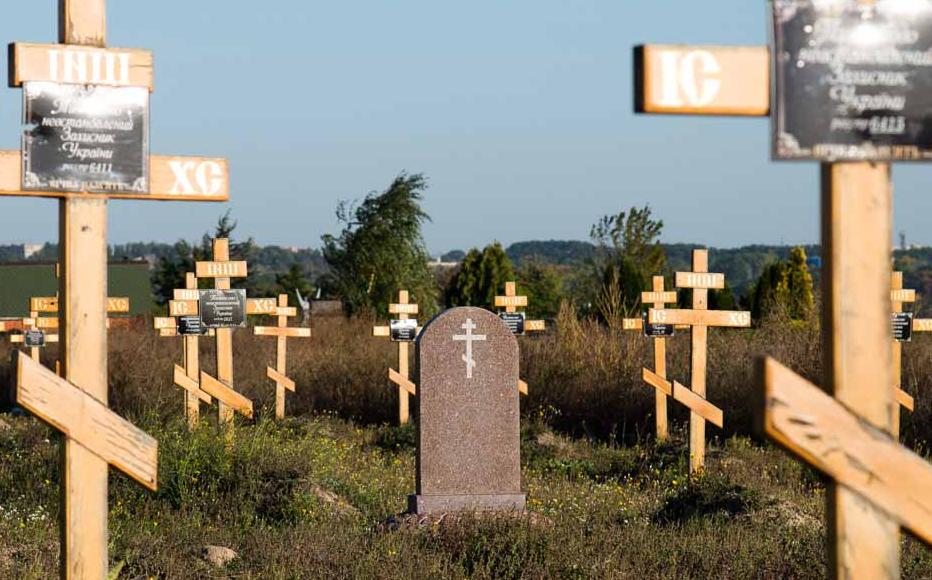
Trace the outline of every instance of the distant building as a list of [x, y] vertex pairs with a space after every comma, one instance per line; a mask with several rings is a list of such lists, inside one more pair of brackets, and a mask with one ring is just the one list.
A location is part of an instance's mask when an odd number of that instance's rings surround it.
[[459, 266], [461, 262], [455, 261], [442, 261], [442, 257], [436, 257], [431, 259], [428, 263], [429, 266], [433, 268], [444, 269], [454, 268]]
[[[29, 298], [44, 296], [55, 296], [58, 291], [58, 282], [55, 271], [56, 267], [55, 262], [16, 262], [0, 264], [0, 317], [24, 317], [28, 315]], [[108, 295], [112, 297], [130, 297], [130, 315], [141, 315], [153, 312], [155, 304], [152, 294], [148, 262], [143, 261], [113, 262], [108, 265]]]
[[44, 248], [44, 244], [23, 244], [23, 259], [28, 259], [38, 253]]

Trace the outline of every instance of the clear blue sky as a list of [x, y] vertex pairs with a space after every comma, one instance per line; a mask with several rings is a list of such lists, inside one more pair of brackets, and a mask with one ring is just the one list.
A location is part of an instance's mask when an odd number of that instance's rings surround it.
[[[468, 3], [431, 0], [269, 0], [260, 3], [229, 0], [109, 0], [109, 45], [148, 48], [155, 53], [156, 89], [151, 102], [153, 153], [218, 155], [230, 158], [233, 175], [231, 208], [243, 235], [253, 235], [259, 242], [318, 247], [321, 234], [337, 231], [334, 209], [339, 200], [356, 198], [387, 185], [401, 170], [426, 173], [431, 185], [425, 205], [433, 220], [424, 233], [432, 252], [480, 245], [496, 238], [504, 243], [529, 239], [584, 239], [598, 216], [649, 202], [666, 224], [664, 240], [698, 242], [721, 247], [751, 243], [810, 242], [818, 239], [817, 165], [769, 162], [769, 123], [762, 119], [636, 117], [632, 112], [631, 46], [641, 42], [763, 44], [767, 38], [765, 1], [723, 0], [710, 3], [691, 0], [474, 0]], [[210, 228], [227, 206], [211, 204], [112, 201], [110, 242], [193, 238]], [[897, 166], [896, 230], [905, 229], [912, 243], [931, 243], [932, 196], [927, 190], [932, 168]], [[56, 0], [6, 0], [0, 12], [0, 39], [10, 41], [54, 42]], [[2, 198], [2, 240], [40, 242], [56, 237], [55, 201]], [[0, 89], [0, 148], [19, 147], [21, 90]]]

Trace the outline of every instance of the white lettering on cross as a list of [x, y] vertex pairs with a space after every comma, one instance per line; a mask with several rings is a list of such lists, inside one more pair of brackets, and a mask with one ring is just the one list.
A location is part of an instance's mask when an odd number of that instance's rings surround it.
[[719, 94], [722, 84], [720, 76], [722, 68], [712, 53], [704, 50], [695, 50], [684, 54], [680, 51], [663, 51], [660, 56], [662, 64], [662, 92], [660, 104], [667, 107], [681, 107], [687, 105], [694, 107], [703, 107], [713, 102]]
[[121, 85], [128, 85], [130, 81], [130, 53], [117, 53], [91, 52], [72, 50], [48, 50], [49, 64], [49, 77], [56, 82], [92, 84], [99, 84], [103, 83]]
[[171, 160], [169, 164], [175, 179], [170, 193], [188, 195], [199, 193], [206, 195], [217, 195], [223, 187], [223, 172], [221, 166], [213, 161], [204, 161], [200, 162]]

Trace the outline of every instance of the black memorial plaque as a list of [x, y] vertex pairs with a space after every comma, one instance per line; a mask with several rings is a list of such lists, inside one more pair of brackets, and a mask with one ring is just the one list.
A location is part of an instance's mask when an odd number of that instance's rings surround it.
[[143, 196], [148, 190], [148, 151], [149, 95], [146, 88], [61, 84], [46, 82], [24, 82], [24, 117], [31, 128], [24, 133], [22, 144], [23, 189], [27, 191], [64, 191], [106, 193], [138, 193]]
[[898, 342], [910, 342], [912, 334], [913, 326], [914, 313], [908, 312], [910, 313], [893, 313], [892, 318], [892, 328], [894, 340]]
[[499, 316], [506, 324], [514, 335], [525, 335], [525, 328], [526, 314], [523, 312], [508, 313], [510, 312], [500, 312]]
[[932, 3], [925, 0], [866, 3], [855, 0], [772, 0], [773, 10], [776, 83], [773, 123], [773, 155], [775, 159], [835, 161], [932, 161]]
[[203, 335], [207, 333], [207, 328], [203, 325], [199, 316], [182, 316], [177, 318], [177, 334], [186, 336], [191, 335]]
[[29, 330], [24, 331], [24, 347], [44, 347], [46, 343], [46, 336], [44, 331], [39, 329]]
[[645, 311], [642, 315], [643, 324], [642, 325], [645, 336], [653, 338], [669, 337], [673, 337], [675, 332], [674, 324], [648, 324], [648, 315]]
[[391, 341], [396, 342], [412, 342], [416, 340], [417, 334], [417, 320], [413, 319], [394, 319], [390, 321]]
[[202, 325], [206, 328], [229, 328], [244, 327], [246, 323], [246, 290], [201, 290], [199, 301], [199, 315]]

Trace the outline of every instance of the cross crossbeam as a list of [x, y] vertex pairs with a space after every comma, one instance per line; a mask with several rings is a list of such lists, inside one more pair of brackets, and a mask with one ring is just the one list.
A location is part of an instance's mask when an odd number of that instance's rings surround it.
[[288, 294], [283, 294], [278, 297], [275, 309], [271, 313], [277, 314], [277, 327], [254, 327], [254, 333], [258, 336], [273, 336], [277, 338], [276, 351], [276, 368], [267, 367], [267, 375], [276, 385], [276, 393], [275, 414], [277, 419], [283, 419], [285, 414], [285, 390], [295, 391], [295, 382], [286, 376], [287, 360], [287, 338], [311, 338], [311, 328], [288, 327], [288, 318], [297, 316], [296, 308], [288, 308]]
[[[502, 296], [496, 296], [494, 304], [496, 308], [504, 308], [506, 313], [517, 313], [519, 308], [526, 308], [529, 304], [527, 296], [517, 295], [516, 281], [508, 281], [505, 285], [505, 294]], [[531, 320], [525, 319], [523, 322], [523, 329], [525, 333], [532, 332], [542, 332], [546, 331], [546, 324], [544, 320]], [[521, 395], [528, 395], [529, 389], [528, 383], [519, 378], [518, 385], [518, 390]]]

